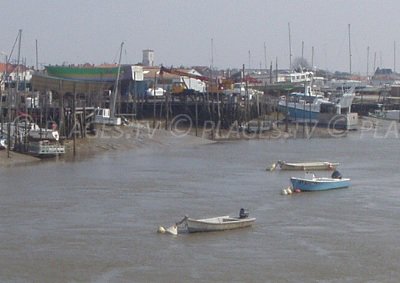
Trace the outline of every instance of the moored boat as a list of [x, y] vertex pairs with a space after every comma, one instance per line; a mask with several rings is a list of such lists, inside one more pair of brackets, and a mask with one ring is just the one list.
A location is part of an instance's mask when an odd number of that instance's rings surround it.
[[256, 218], [249, 218], [247, 212], [243, 209], [241, 209], [239, 217], [223, 216], [201, 219], [196, 219], [185, 217], [183, 221], [185, 224], [189, 233], [198, 232], [206, 232], [221, 231], [242, 228], [249, 227], [255, 222]]
[[[27, 121], [12, 123], [4, 123], [3, 126], [4, 129], [0, 129], [3, 134], [0, 138], [0, 148], [4, 147], [4, 148], [8, 147], [8, 142], [10, 142], [10, 149], [26, 153], [40, 157], [52, 157], [57, 155], [61, 155], [65, 153], [65, 147], [61, 141], [60, 143], [60, 136], [56, 124], [53, 123], [51, 129], [45, 128], [40, 128], [39, 125], [33, 122], [26, 120]], [[3, 133], [7, 131], [9, 131], [10, 136], [8, 140], [6, 133]]]
[[333, 162], [329, 162], [325, 161], [325, 162], [320, 161], [308, 162], [287, 162], [279, 160], [271, 166], [270, 170], [272, 171], [278, 167], [282, 170], [301, 170], [305, 171], [324, 170], [335, 170], [339, 164], [340, 163]]
[[371, 113], [369, 113], [369, 116], [375, 118], [379, 119], [388, 120], [400, 121], [400, 110], [387, 110], [381, 109], [383, 110], [375, 110], [375, 112]]
[[342, 128], [348, 130], [355, 130], [358, 126], [358, 113], [351, 113], [351, 106], [355, 96], [354, 87], [351, 88], [343, 92], [338, 98], [330, 100], [322, 95], [314, 93], [311, 80], [310, 84], [305, 84], [304, 88], [304, 92], [293, 92], [286, 96], [281, 96], [281, 97], [278, 103], [278, 110], [286, 114], [286, 119], [293, 122], [323, 125], [333, 128]]
[[105, 67], [83, 66], [46, 66], [45, 68], [49, 76], [57, 77], [58, 78], [71, 79], [85, 81], [112, 82], [114, 82], [117, 76], [118, 72], [118, 67]]
[[345, 188], [350, 187], [351, 183], [349, 178], [341, 178], [339, 171], [334, 171], [331, 178], [325, 177], [317, 177], [313, 174], [307, 172], [305, 178], [291, 177], [290, 180], [294, 191], [322, 191], [336, 189]]

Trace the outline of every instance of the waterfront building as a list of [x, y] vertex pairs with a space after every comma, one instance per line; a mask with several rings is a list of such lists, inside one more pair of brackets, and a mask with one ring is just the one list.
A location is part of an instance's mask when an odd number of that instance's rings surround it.
[[154, 50], [148, 49], [144, 50], [143, 51], [143, 57], [142, 62], [143, 66], [146, 66], [151, 67], [155, 66], [155, 55]]

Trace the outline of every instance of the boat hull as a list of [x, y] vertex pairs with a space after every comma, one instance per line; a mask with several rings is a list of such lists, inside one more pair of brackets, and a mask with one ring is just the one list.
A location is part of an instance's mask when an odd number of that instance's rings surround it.
[[304, 124], [317, 124], [321, 126], [326, 126], [330, 128], [343, 129], [350, 130], [354, 130], [358, 129], [358, 114], [356, 113], [336, 114], [338, 113], [321, 113], [318, 107], [320, 105], [314, 105], [310, 108], [309, 106], [303, 107], [298, 103], [288, 103], [288, 105], [284, 105], [283, 103], [280, 103], [278, 109], [279, 111], [287, 114], [287, 118], [292, 122]]
[[317, 178], [309, 179], [292, 177], [290, 180], [293, 188], [294, 190], [309, 191], [322, 191], [335, 189], [346, 188], [350, 186], [350, 179], [346, 178], [341, 179], [325, 178]]
[[47, 75], [59, 78], [70, 79], [85, 81], [111, 82], [114, 82], [117, 76], [118, 72], [118, 67], [83, 67], [75, 66], [77, 67], [67, 66], [46, 66]]
[[280, 111], [288, 114], [288, 119], [292, 121], [296, 121], [300, 123], [309, 123], [313, 124], [318, 122], [319, 118], [319, 109], [316, 109], [315, 105], [312, 105], [312, 109], [309, 109], [309, 107], [305, 108], [301, 108], [301, 105], [297, 105], [297, 106], [293, 103], [288, 103], [288, 105], [280, 104], [279, 105], [278, 109]]
[[290, 163], [282, 162], [284, 163], [280, 163], [280, 168], [283, 170], [301, 170], [305, 171], [310, 170], [308, 171], [321, 170], [335, 170], [339, 163], [325, 162], [314, 162], [294, 163]]
[[41, 140], [37, 141], [31, 141], [28, 146], [28, 153], [35, 156], [42, 157], [51, 157], [65, 154], [65, 146], [56, 142], [52, 142], [48, 140]]
[[242, 219], [238, 218], [234, 218], [226, 216], [219, 217], [206, 219], [195, 219], [187, 218], [186, 221], [187, 228], [189, 233], [200, 232], [209, 232], [229, 230], [243, 228], [251, 226], [255, 222], [256, 218], [244, 218]]
[[382, 110], [378, 111], [375, 111], [375, 113], [369, 113], [369, 116], [376, 118], [385, 120], [389, 120], [400, 121], [400, 110]]

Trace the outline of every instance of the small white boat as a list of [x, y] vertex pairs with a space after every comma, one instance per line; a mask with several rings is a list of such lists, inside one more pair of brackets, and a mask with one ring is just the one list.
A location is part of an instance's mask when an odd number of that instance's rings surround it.
[[243, 209], [241, 209], [240, 217], [223, 216], [201, 219], [193, 219], [186, 216], [183, 221], [186, 225], [187, 229], [189, 233], [198, 232], [208, 232], [228, 230], [242, 228], [251, 226], [255, 222], [256, 218], [249, 218], [247, 212]]
[[318, 161], [312, 162], [300, 162], [296, 163], [281, 161], [279, 160], [271, 166], [270, 171], [271, 171], [275, 170], [277, 166], [278, 167], [282, 170], [301, 170], [305, 171], [324, 170], [335, 170], [339, 164], [340, 163], [330, 162], [322, 162]]

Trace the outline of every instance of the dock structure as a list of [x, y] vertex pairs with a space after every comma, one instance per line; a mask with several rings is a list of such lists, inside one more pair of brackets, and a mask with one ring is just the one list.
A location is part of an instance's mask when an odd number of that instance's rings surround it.
[[93, 118], [95, 106], [100, 107], [104, 106], [104, 93], [107, 93], [113, 87], [113, 83], [109, 81], [85, 81], [77, 79], [70, 79], [53, 77], [40, 74], [35, 74], [32, 78], [31, 84], [33, 92], [39, 95], [39, 107], [28, 109], [28, 112], [35, 113], [34, 117], [38, 116], [38, 110], [45, 121], [52, 120], [58, 124], [60, 135], [65, 138], [69, 138], [78, 132], [80, 137], [84, 137], [86, 133], [86, 127]]
[[[240, 93], [217, 88], [211, 83], [202, 91], [191, 89], [184, 89], [181, 93], [174, 92], [171, 86], [179, 76], [171, 71], [160, 74], [160, 68], [151, 68], [152, 73], [145, 82], [140, 66], [132, 66], [128, 65], [118, 70], [115, 66], [110, 68], [89, 66], [84, 68], [78, 67], [67, 67], [61, 66], [49, 69], [45, 72], [37, 72], [32, 75], [30, 92], [19, 93], [9, 88], [7, 102], [1, 105], [3, 112], [2, 117], [12, 121], [21, 113], [28, 115], [44, 128], [49, 120], [57, 124], [61, 139], [67, 139], [85, 137], [94, 119], [97, 108], [110, 108], [115, 104], [115, 116], [120, 116], [123, 121], [134, 120], [153, 120], [153, 126], [162, 124], [167, 129], [178, 115], [185, 115], [192, 127], [202, 127], [207, 123], [212, 123], [223, 129], [230, 129], [234, 124], [241, 128], [251, 121], [281, 120], [285, 113], [278, 114], [278, 98], [304, 88], [304, 84], [282, 83], [252, 86], [256, 91], [250, 95], [248, 84], [244, 82], [242, 77]], [[163, 90], [162, 95], [156, 96], [155, 91], [152, 96], [146, 92], [153, 87], [159, 87]], [[188, 74], [192, 79], [199, 78], [210, 82], [213, 80], [194, 74]]]
[[[130, 86], [131, 82], [121, 82], [122, 87], [116, 98], [116, 115], [131, 119], [151, 119], [165, 122], [166, 129], [175, 116], [183, 114], [190, 118], [192, 123], [199, 127], [211, 121], [223, 128], [228, 128], [234, 123], [240, 125], [271, 112], [271, 99], [263, 95], [257, 95], [249, 100], [249, 96], [227, 95], [222, 92], [195, 92], [190, 90], [177, 94], [168, 91], [161, 97], [152, 98], [135, 91], [135, 87]], [[39, 93], [44, 106], [39, 109], [46, 108], [48, 113], [57, 113], [51, 117], [59, 124], [60, 134], [64, 137], [71, 137], [77, 132], [78, 136], [84, 137], [87, 126], [93, 118], [93, 112], [96, 107], [110, 107], [110, 93], [114, 86], [114, 81], [96, 81], [54, 77], [38, 74], [33, 76], [31, 84], [34, 92]], [[46, 98], [49, 93], [52, 93], [51, 103], [46, 103]], [[47, 114], [46, 119], [51, 118]]]

